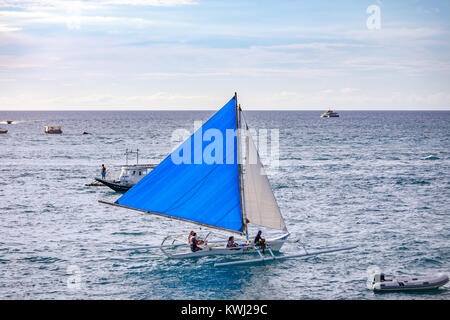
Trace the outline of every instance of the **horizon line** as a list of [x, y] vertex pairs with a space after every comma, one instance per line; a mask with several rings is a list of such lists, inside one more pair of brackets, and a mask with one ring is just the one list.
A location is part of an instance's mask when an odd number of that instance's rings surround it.
[[[72, 111], [76, 112], [83, 111], [99, 112], [112, 111], [172, 111], [176, 112], [183, 111], [216, 111], [217, 108], [213, 109], [94, 109], [90, 110], [86, 109], [24, 109], [19, 110], [7, 109], [4, 110], [0, 109], [0, 112], [20, 112], [57, 111]], [[341, 112], [350, 111], [450, 111], [450, 107], [445, 107], [448, 109], [341, 109], [333, 108], [332, 110]], [[316, 111], [320, 112], [326, 109], [243, 109], [245, 111], [266, 111], [270, 112], [277, 111]]]

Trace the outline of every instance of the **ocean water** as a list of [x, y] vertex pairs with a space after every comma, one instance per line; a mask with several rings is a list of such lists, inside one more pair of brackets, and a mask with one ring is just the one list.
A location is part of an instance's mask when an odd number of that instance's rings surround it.
[[[169, 233], [185, 234], [193, 227], [201, 236], [207, 233], [207, 229], [129, 210], [99, 204], [98, 200], [115, 201], [120, 195], [107, 188], [85, 186], [99, 175], [102, 162], [109, 168], [125, 163], [124, 149], [140, 148], [140, 162], [159, 162], [173, 149], [170, 137], [175, 129], [183, 128], [193, 131], [194, 120], [206, 120], [213, 112], [87, 112], [0, 112], [0, 122], [9, 119], [16, 121], [13, 125], [0, 124], [9, 134], [0, 135], [0, 299], [450, 299], [449, 286], [429, 293], [403, 293], [375, 294], [366, 287], [368, 270], [379, 269], [389, 275], [423, 275], [442, 272], [450, 273], [450, 112], [385, 112], [340, 111], [341, 118], [321, 119], [319, 111], [287, 112], [246, 112], [246, 118], [250, 127], [257, 129], [279, 130], [279, 167], [271, 172], [269, 179], [293, 240], [299, 240], [309, 249], [335, 246], [358, 245], [354, 250], [298, 259], [245, 266], [214, 268], [215, 259], [208, 257], [181, 261], [168, 259], [158, 251], [120, 252], [111, 249], [149, 244], [156, 245]], [[62, 125], [63, 135], [45, 135], [43, 131], [46, 124]], [[299, 243], [291, 242], [281, 249], [286, 254], [303, 251]]]

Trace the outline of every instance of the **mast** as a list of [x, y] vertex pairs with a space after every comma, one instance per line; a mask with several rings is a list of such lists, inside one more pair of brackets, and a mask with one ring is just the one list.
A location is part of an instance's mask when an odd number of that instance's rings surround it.
[[240, 133], [241, 135], [240, 128], [240, 106], [237, 101], [237, 94], [235, 91], [235, 99], [236, 117], [236, 121], [237, 135], [236, 133], [237, 141], [237, 157], [239, 172], [239, 181], [240, 201], [242, 220], [243, 229], [245, 232], [246, 238], [248, 241], [248, 234], [247, 221], [245, 212], [244, 197], [243, 178], [242, 165], [240, 160], [241, 158], [241, 152]]

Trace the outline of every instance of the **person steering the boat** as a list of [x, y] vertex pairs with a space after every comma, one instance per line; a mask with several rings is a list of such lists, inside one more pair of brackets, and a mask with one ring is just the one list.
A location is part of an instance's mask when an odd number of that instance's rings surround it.
[[265, 239], [261, 237], [262, 233], [262, 230], [259, 230], [254, 240], [255, 247], [256, 246], [257, 246], [261, 247], [262, 251], [262, 253], [265, 253], [266, 244], [265, 243]]

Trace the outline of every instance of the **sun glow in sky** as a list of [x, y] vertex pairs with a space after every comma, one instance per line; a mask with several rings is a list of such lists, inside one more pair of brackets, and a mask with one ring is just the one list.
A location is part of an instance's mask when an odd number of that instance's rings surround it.
[[[223, 105], [237, 90], [241, 104], [247, 109], [304, 110], [335, 108], [339, 110], [400, 109], [450, 110], [450, 2], [433, 0], [306, 1], [184, 0], [98, 0], [94, 1], [50, 0], [0, 0], [0, 110], [67, 110], [140, 109], [144, 110], [213, 109]], [[379, 8], [378, 27], [368, 26], [368, 19], [374, 18], [369, 6]]]

